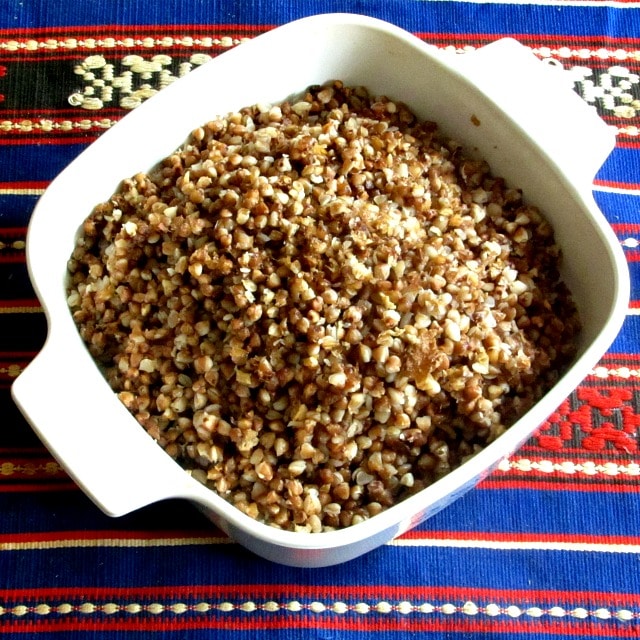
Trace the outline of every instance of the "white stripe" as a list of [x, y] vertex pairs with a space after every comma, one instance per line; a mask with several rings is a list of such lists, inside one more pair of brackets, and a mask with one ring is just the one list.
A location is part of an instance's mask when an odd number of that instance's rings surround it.
[[607, 462], [600, 464], [590, 461], [575, 463], [568, 460], [555, 462], [547, 459], [537, 460], [532, 460], [525, 458], [505, 459], [498, 465], [501, 472], [507, 473], [514, 469], [521, 473], [536, 472], [551, 474], [579, 475], [589, 477], [603, 476], [608, 477], [624, 476], [637, 479], [640, 475], [640, 465], [636, 462], [631, 462], [624, 464], [618, 464], [614, 462]]
[[591, 186], [593, 191], [613, 193], [635, 196], [640, 196], [640, 188], [633, 189], [599, 185], [595, 184]]
[[[625, 366], [613, 367], [598, 366], [590, 373], [595, 377], [602, 379], [615, 378], [625, 379], [636, 378], [640, 378], [640, 370], [636, 368], [630, 368]], [[637, 313], [629, 315], [638, 315]]]
[[640, 544], [607, 544], [572, 542], [517, 541], [505, 541], [470, 539], [462, 539], [399, 538], [387, 543], [391, 546], [404, 547], [430, 547], [486, 549], [500, 551], [525, 551], [529, 550], [550, 551], [586, 552], [593, 553], [609, 553], [640, 554]]

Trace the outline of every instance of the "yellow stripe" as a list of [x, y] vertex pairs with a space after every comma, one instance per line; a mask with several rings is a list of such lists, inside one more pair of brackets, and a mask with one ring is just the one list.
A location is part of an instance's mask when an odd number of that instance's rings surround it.
[[191, 537], [169, 538], [109, 538], [87, 539], [61, 539], [41, 541], [8, 542], [0, 543], [0, 552], [15, 551], [39, 551], [80, 548], [145, 548], [187, 546], [198, 546], [228, 544], [233, 544], [233, 541], [226, 537]]
[[19, 195], [40, 196], [44, 193], [45, 189], [43, 188], [0, 188], [0, 195]]
[[20, 314], [39, 313], [43, 313], [43, 308], [40, 306], [36, 306], [32, 307], [28, 306], [17, 306], [15, 307], [0, 307], [0, 314]]

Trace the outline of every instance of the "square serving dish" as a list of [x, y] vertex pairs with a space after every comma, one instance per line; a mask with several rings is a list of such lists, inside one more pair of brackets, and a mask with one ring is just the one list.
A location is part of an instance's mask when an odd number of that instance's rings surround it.
[[[161, 91], [100, 137], [52, 182], [33, 213], [27, 236], [27, 256], [31, 279], [47, 316], [49, 331], [44, 348], [13, 384], [13, 397], [33, 428], [67, 472], [103, 512], [115, 517], [163, 499], [180, 498], [191, 501], [236, 541], [265, 558], [292, 566], [319, 567], [345, 562], [387, 542], [442, 509], [473, 486], [523, 443], [589, 373], [617, 335], [625, 315], [630, 294], [627, 266], [618, 241], [592, 198], [590, 182], [614, 146], [614, 133], [573, 90], [566, 73], [542, 62], [515, 40], [502, 40], [464, 55], [441, 52], [408, 33], [385, 22], [357, 15], [327, 14], [287, 24], [223, 54]], [[526, 198], [540, 207], [553, 225], [564, 256], [562, 277], [572, 291], [584, 324], [576, 359], [556, 385], [502, 436], [445, 478], [367, 521], [342, 530], [315, 534], [284, 531], [256, 522], [192, 478], [151, 439], [112, 392], [81, 341], [66, 302], [65, 286], [67, 265], [79, 227], [95, 205], [111, 196], [123, 178], [148, 169], [183, 143], [190, 131], [218, 115], [256, 103], [274, 103], [334, 78], [404, 102], [421, 118], [437, 121], [444, 133], [489, 162], [494, 174], [523, 189]]]

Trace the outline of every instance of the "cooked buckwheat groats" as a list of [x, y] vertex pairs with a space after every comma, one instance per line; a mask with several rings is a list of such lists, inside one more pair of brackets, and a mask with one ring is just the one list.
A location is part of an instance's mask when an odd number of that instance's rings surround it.
[[252, 106], [213, 120], [192, 132], [187, 142], [150, 171], [127, 178], [109, 200], [97, 206], [83, 226], [69, 264], [68, 302], [82, 337], [120, 400], [164, 450], [199, 480], [251, 517], [282, 529], [317, 532], [349, 526], [365, 520], [434, 482], [499, 436], [551, 387], [573, 356], [580, 322], [569, 292], [559, 278], [560, 253], [548, 221], [512, 187], [493, 175], [485, 162], [466, 158], [457, 143], [443, 138], [434, 122], [421, 122], [402, 104], [338, 82], [308, 89], [298, 101]]

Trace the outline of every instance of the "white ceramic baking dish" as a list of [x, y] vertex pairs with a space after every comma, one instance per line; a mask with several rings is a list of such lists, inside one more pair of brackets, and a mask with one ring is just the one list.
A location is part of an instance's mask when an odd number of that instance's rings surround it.
[[[31, 278], [47, 316], [50, 331], [43, 349], [13, 384], [14, 399], [41, 439], [73, 479], [104, 512], [115, 517], [167, 498], [185, 498], [201, 508], [217, 526], [250, 550], [273, 561], [296, 566], [317, 567], [343, 562], [373, 549], [428, 518], [475, 485], [527, 438], [587, 375], [612, 342], [625, 316], [629, 292], [628, 272], [619, 244], [591, 196], [591, 180], [614, 146], [614, 134], [576, 94], [564, 72], [543, 63], [515, 40], [502, 40], [474, 52], [459, 55], [436, 50], [405, 31], [384, 22], [356, 15], [326, 14], [287, 24], [221, 55], [159, 93], [105, 133], [53, 181], [37, 205], [28, 229], [27, 256]], [[338, 531], [316, 534], [287, 532], [257, 523], [193, 479], [150, 438], [110, 390], [80, 340], [65, 300], [65, 273], [78, 228], [95, 205], [111, 195], [122, 178], [147, 169], [180, 145], [192, 129], [220, 114], [259, 102], [275, 102], [333, 78], [406, 102], [420, 117], [437, 121], [444, 131], [489, 161], [495, 174], [524, 189], [525, 197], [539, 205], [551, 220], [564, 253], [564, 278], [572, 290], [584, 322], [578, 357], [556, 386], [498, 440], [442, 480], [366, 522]]]

